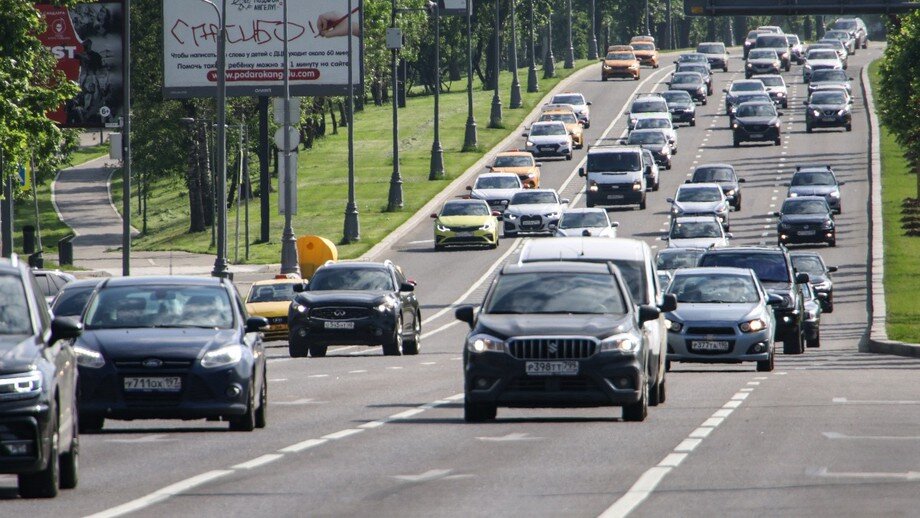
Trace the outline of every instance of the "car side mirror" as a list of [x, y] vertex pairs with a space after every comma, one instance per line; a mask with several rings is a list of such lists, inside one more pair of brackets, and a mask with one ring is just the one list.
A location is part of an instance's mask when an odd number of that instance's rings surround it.
[[468, 185], [467, 187], [466, 185], [466, 190], [468, 191], [472, 191], [473, 189], [473, 187]]
[[816, 296], [819, 300], [824, 301], [828, 300], [828, 294], [823, 292], [819, 292], [821, 293], [816, 293]]
[[850, 81], [854, 80], [854, 78], [852, 77], [848, 77], [849, 82]]
[[593, 103], [589, 101], [586, 103], [588, 106], [592, 106]]
[[400, 292], [414, 292], [416, 287], [415, 284], [409, 282], [405, 282], [400, 284]]
[[738, 183], [746, 183], [746, 179], [744, 178], [738, 178]]
[[771, 215], [774, 217], [781, 217], [782, 215], [782, 213], [778, 211], [776, 211], [771, 213]]
[[810, 275], [807, 273], [797, 273], [795, 277], [795, 280], [797, 284], [806, 284], [810, 282]]
[[464, 305], [459, 307], [455, 311], [455, 318], [460, 321], [466, 322], [471, 328], [474, 326], [475, 320], [475, 315], [474, 306], [470, 305]]
[[562, 205], [567, 205], [569, 204], [571, 200], [567, 198], [564, 198], [560, 200]]
[[659, 307], [659, 311], [663, 313], [671, 312], [677, 310], [677, 299], [676, 295], [672, 294], [664, 294], [663, 297], [663, 303]]
[[433, 214], [430, 214], [430, 218], [433, 219], [437, 219], [438, 217], [439, 216], [435, 213], [431, 213]]
[[846, 182], [844, 181], [840, 181], [839, 183], [838, 181], [838, 186], [842, 186], [846, 184]]
[[826, 268], [828, 273], [833, 273], [838, 271], [838, 267], [836, 266], [831, 266]]
[[771, 306], [780, 306], [784, 304], [784, 300], [781, 296], [773, 294], [769, 294], [767, 300], [767, 304]]
[[667, 241], [669, 237], [669, 234], [667, 233], [663, 233], [660, 237], [659, 239], [663, 241]]
[[494, 217], [499, 217], [501, 216], [501, 212], [497, 211], [492, 211], [491, 214]]
[[728, 239], [732, 239], [733, 237], [733, 233], [730, 232], [725, 234]]
[[782, 112], [777, 112], [777, 116], [780, 117], [784, 116], [784, 113]]
[[674, 203], [674, 199], [669, 197], [670, 198], [666, 198], [666, 202], [674, 204], [672, 203]]
[[529, 133], [525, 132], [526, 133], [522, 133], [522, 137], [528, 137], [529, 135]]
[[491, 171], [492, 169], [493, 171], [494, 166], [492, 165], [487, 165], [486, 168], [487, 169]]
[[661, 312], [657, 307], [649, 305], [642, 305], [638, 307], [638, 315], [639, 323], [643, 324], [650, 321], [658, 319], [661, 314]]
[[722, 89], [723, 94], [724, 93], [728, 93], [728, 89]]
[[263, 317], [250, 317], [246, 320], [245, 329], [245, 333], [252, 333], [259, 332], [263, 328], [268, 326], [269, 324], [267, 319]]
[[610, 224], [611, 229], [612, 228], [618, 228], [620, 225], [620, 223], [616, 221], [612, 222]]
[[83, 325], [76, 320], [66, 317], [55, 317], [51, 323], [51, 336], [49, 345], [61, 340], [71, 340], [75, 339], [81, 335], [83, 330]]
[[693, 183], [691, 179], [686, 179], [684, 183], [689, 184]]
[[584, 177], [586, 176], [586, 172], [584, 167], [580, 168], [579, 167], [578, 173], [580, 177]]
[[309, 286], [305, 283], [297, 283], [299, 284], [294, 284], [292, 288], [293, 291], [299, 293], [307, 291], [308, 287]]

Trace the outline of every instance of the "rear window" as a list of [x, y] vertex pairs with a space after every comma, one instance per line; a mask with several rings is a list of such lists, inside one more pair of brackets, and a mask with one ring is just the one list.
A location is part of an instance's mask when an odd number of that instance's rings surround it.
[[592, 153], [588, 154], [587, 163], [587, 171], [592, 172], [601, 172], [608, 171], [612, 172], [631, 171], [638, 171], [642, 170], [641, 159], [639, 153], [635, 152], [606, 152], [604, 153]]
[[757, 47], [776, 48], [783, 48], [788, 46], [788, 41], [785, 36], [759, 36], [757, 39]]
[[61, 291], [55, 300], [51, 310], [55, 316], [74, 317], [78, 317], [82, 315], [87, 303], [95, 288], [93, 287], [66, 289]]
[[790, 283], [791, 280], [785, 257], [781, 252], [757, 253], [749, 251], [743, 252], [721, 253], [705, 253], [699, 262], [701, 267], [715, 267], [720, 266], [725, 267], [748, 268], [753, 270], [762, 283]]

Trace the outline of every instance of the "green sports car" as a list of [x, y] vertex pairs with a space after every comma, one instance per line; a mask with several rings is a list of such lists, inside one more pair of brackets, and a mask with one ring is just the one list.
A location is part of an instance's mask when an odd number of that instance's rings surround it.
[[465, 199], [447, 201], [439, 213], [430, 215], [434, 220], [434, 233], [435, 249], [440, 250], [448, 246], [487, 246], [494, 249], [498, 247], [499, 242], [498, 219], [499, 213], [493, 212], [484, 200]]

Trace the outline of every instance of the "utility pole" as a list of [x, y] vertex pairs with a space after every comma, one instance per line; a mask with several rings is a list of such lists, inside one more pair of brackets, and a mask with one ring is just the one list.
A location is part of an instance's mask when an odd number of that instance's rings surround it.
[[270, 196], [271, 184], [270, 173], [271, 147], [269, 141], [269, 99], [266, 95], [259, 98], [259, 171], [260, 209], [260, 242], [268, 243], [270, 239]]
[[543, 72], [544, 79], [547, 79], [555, 77], [555, 59], [553, 51], [552, 10], [551, 8], [547, 14], [548, 18], [546, 28], [546, 49], [544, 53]]
[[131, 171], [132, 167], [131, 146], [131, 36], [130, 8], [132, 0], [125, 0], [123, 17], [125, 46], [124, 53], [124, 85], [122, 143], [123, 176], [122, 215], [123, 222], [122, 251], [122, 276], [130, 276], [131, 232]]
[[517, 40], [516, 23], [516, 6], [517, 0], [511, 0], [510, 5], [511, 29], [511, 60], [512, 82], [509, 107], [513, 109], [521, 108], [523, 104], [521, 94], [521, 87], [518, 74]]
[[493, 73], [494, 91], [491, 108], [489, 128], [502, 128], [502, 104], [500, 99], [499, 84], [501, 47], [500, 49], [500, 4], [499, 0], [495, 0], [494, 54], [495, 52]]
[[567, 0], [567, 50], [565, 58], [564, 67], [566, 69], [573, 69], [575, 59], [574, 54], [572, 26], [573, 21], [572, 16], [572, 0]]
[[[284, 148], [282, 152], [283, 160], [281, 169], [284, 173], [284, 227], [282, 234], [281, 263], [280, 274], [300, 274], [295, 235], [292, 222], [295, 203], [295, 180], [294, 169], [296, 165], [296, 153], [292, 152], [291, 129], [290, 61], [289, 55], [288, 20], [288, 2], [284, 0], [282, 13], [283, 19], [283, 115], [283, 140]], [[351, 40], [350, 36], [351, 26], [351, 8], [349, 4], [349, 43]]]
[[468, 151], [475, 150], [478, 145], [478, 141], [477, 126], [474, 115], [473, 92], [473, 69], [472, 46], [472, 20], [473, 0], [467, 0], [467, 10], [466, 14], [467, 32], [467, 85], [468, 107], [468, 116], [466, 124], [464, 143], [463, 150]]
[[596, 0], [591, 0], [590, 7], [590, 23], [589, 46], [589, 59], [594, 60], [598, 60], [598, 47], [596, 35]]
[[[399, 95], [398, 90], [399, 86], [398, 82], [398, 56], [399, 50], [395, 45], [391, 50], [392, 92], [393, 90], [392, 101], [393, 137], [393, 168], [388, 195], [388, 206], [387, 210], [391, 212], [401, 209], [404, 205], [403, 200], [402, 182], [400, 168], [399, 148], [398, 113], [398, 99]], [[397, 12], [397, 5], [396, 0], [392, 0], [391, 13], [391, 27], [396, 30]], [[400, 40], [399, 44], [401, 47], [402, 43]]]
[[645, 17], [645, 35], [651, 35], [650, 28], [650, 22], [649, 1], [645, 0], [645, 5], [644, 9]]
[[220, 10], [220, 27], [217, 45], [217, 66], [218, 70], [217, 83], [217, 138], [216, 168], [218, 175], [216, 187], [216, 203], [217, 229], [216, 256], [212, 276], [217, 277], [227, 277], [228, 272], [227, 251], [227, 204], [226, 183], [227, 175], [226, 150], [227, 142], [226, 137], [227, 123], [226, 104], [227, 100], [226, 87], [226, 42], [227, 38], [226, 23], [226, 0], [222, 0], [222, 6]]
[[439, 2], [431, 2], [434, 14], [435, 38], [434, 75], [434, 137], [432, 147], [430, 166], [429, 180], [439, 180], [444, 178], [445, 172], [443, 154], [443, 148], [440, 141], [440, 9]]
[[354, 114], [353, 37], [353, 0], [348, 0], [348, 13], [347, 17], [348, 29], [348, 49], [347, 53], [348, 59], [348, 88], [347, 93], [348, 115], [349, 119], [348, 124], [348, 197], [345, 214], [343, 242], [347, 244], [360, 240], [360, 232], [359, 215], [355, 199], [355, 176], [354, 153]]
[[13, 216], [14, 212], [13, 205], [12, 181], [6, 170], [6, 163], [2, 145], [0, 145], [0, 184], [3, 190], [3, 198], [0, 202], [0, 236], [2, 243], [2, 256], [8, 258], [12, 256], [13, 242]]
[[528, 93], [534, 93], [539, 91], [539, 84], [536, 71], [535, 42], [534, 23], [534, 0], [530, 0], [529, 23], [529, 37], [528, 50], [529, 54], [528, 71], [528, 82], [527, 89]]

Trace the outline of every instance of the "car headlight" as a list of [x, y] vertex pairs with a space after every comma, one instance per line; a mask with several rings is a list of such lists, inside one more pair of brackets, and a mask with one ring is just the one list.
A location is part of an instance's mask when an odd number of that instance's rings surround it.
[[224, 346], [206, 353], [202, 358], [200, 362], [201, 366], [205, 368], [215, 368], [233, 365], [239, 362], [242, 358], [243, 354], [242, 346], [235, 344]]
[[740, 127], [739, 123], [736, 122], [732, 124], [732, 128], [735, 129], [739, 129]]
[[823, 228], [827, 230], [833, 229], [834, 227], [834, 223], [832, 220], [828, 220], [823, 223]]
[[791, 192], [790, 194], [789, 192], [789, 197], [797, 197], [800, 195], [796, 192]]
[[474, 353], [495, 352], [505, 352], [505, 342], [502, 340], [486, 334], [479, 334], [467, 338], [466, 346], [469, 351]]
[[671, 332], [679, 333], [683, 328], [683, 324], [669, 319], [665, 319], [665, 328]]
[[634, 191], [641, 191], [643, 187], [642, 186], [641, 182], [638, 181], [634, 183], [632, 188], [633, 188]]
[[751, 68], [754, 66], [750, 63], [749, 63], [747, 64], [746, 65], [747, 68]]
[[103, 356], [100, 352], [78, 345], [73, 347], [78, 366], [97, 369], [103, 367], [105, 364], [105, 360]]
[[378, 311], [382, 313], [396, 308], [397, 304], [396, 300], [387, 297], [384, 301], [374, 308]]
[[830, 281], [823, 281], [825, 282], [816, 283], [814, 286], [815, 289], [821, 291], [829, 290], [832, 286]]
[[706, 90], [704, 86], [702, 86], [697, 89], [698, 94], [699, 93], [705, 93]]
[[299, 313], [303, 314], [307, 312], [308, 311], [308, 307], [295, 301], [295, 302], [292, 303], [291, 308]]
[[847, 109], [842, 109], [838, 111], [837, 115], [840, 116], [845, 116], [847, 112]]
[[834, 191], [828, 194], [834, 198], [839, 198], [840, 196], [840, 192], [838, 191]]
[[633, 64], [628, 68], [633, 69], [637, 69], [639, 68], [639, 64]]
[[517, 219], [519, 217], [515, 214], [506, 212], [503, 216], [507, 219], [511, 221], [513, 221]]
[[636, 123], [638, 119], [635, 117], [630, 117], [629, 121], [630, 121], [631, 124], [635, 124]]
[[492, 221], [488, 221], [490, 222], [486, 222], [481, 228], [481, 230], [487, 231], [492, 229], [494, 224]]
[[758, 332], [766, 328], [766, 323], [760, 318], [741, 323], [739, 326], [742, 332], [749, 333]]
[[599, 352], [612, 351], [619, 351], [629, 353], [635, 353], [639, 351], [641, 344], [634, 336], [626, 334], [617, 334], [603, 340], [599, 345]]
[[778, 97], [785, 97], [786, 95], [786, 93], [782, 92], [775, 92]]
[[544, 215], [545, 218], [558, 218], [559, 214], [558, 212], [552, 212]]
[[659, 153], [664, 154], [670, 154], [670, 145], [666, 144], [659, 150]]
[[731, 189], [726, 192], [726, 196], [731, 196], [735, 195], [736, 191], [733, 189]]
[[810, 70], [812, 69], [812, 65], [808, 63], [806, 63], [804, 67], [805, 70]]
[[9, 398], [22, 398], [36, 395], [41, 390], [43, 381], [41, 372], [36, 371], [33, 371], [0, 378], [0, 399]]
[[682, 211], [683, 210], [676, 206], [672, 206], [671, 213], [674, 214], [680, 214]]
[[817, 110], [813, 110], [813, 115], [816, 116], [816, 117], [821, 115], [821, 112]]
[[612, 69], [612, 67], [605, 64], [604, 67], [603, 65], [604, 70], [608, 70]]
[[529, 147], [533, 147], [536, 145], [533, 142], [528, 140], [527, 142], [526, 140], [526, 146]]
[[446, 232], [450, 230], [450, 228], [440, 223], [437, 223], [436, 225], [436, 229], [440, 232]]

